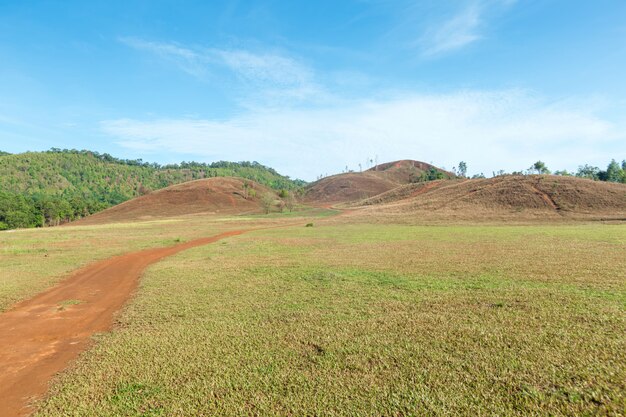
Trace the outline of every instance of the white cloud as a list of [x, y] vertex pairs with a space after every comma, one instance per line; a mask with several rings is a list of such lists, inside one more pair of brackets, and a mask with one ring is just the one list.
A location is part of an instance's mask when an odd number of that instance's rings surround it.
[[539, 158], [553, 168], [575, 169], [578, 164], [591, 163], [601, 165], [614, 156], [608, 153], [626, 139], [623, 121], [615, 122], [601, 118], [587, 108], [568, 102], [550, 102], [526, 92], [508, 90], [491, 92], [472, 91], [441, 95], [414, 95], [375, 101], [356, 101], [337, 107], [322, 109], [296, 110], [289, 108], [255, 111], [226, 120], [178, 119], [137, 120], [129, 119], [106, 121], [101, 124], [105, 132], [116, 137], [119, 144], [127, 148], [144, 151], [163, 151], [192, 156], [196, 159], [256, 160], [273, 166], [282, 172], [310, 180], [322, 173], [335, 173], [347, 165], [354, 169], [367, 158], [378, 155], [380, 161], [411, 158], [430, 162], [450, 168], [460, 160], [468, 161], [470, 172], [524, 169]]

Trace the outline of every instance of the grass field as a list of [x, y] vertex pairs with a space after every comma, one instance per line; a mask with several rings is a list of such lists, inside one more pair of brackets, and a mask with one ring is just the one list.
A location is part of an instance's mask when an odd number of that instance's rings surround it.
[[[149, 267], [136, 298], [122, 311], [116, 330], [97, 336], [94, 346], [54, 382], [50, 397], [41, 402], [39, 415], [152, 415], [175, 416], [202, 415], [371, 415], [622, 415], [626, 406], [626, 225], [500, 226], [416, 226], [328, 224], [316, 221], [315, 226], [262, 230], [182, 253]], [[172, 240], [177, 232], [150, 239]], [[147, 243], [143, 238], [131, 241], [138, 247]], [[44, 240], [55, 234], [37, 235]]]
[[181, 242], [217, 234], [225, 231], [243, 228], [271, 227], [286, 222], [305, 222], [330, 215], [334, 211], [321, 209], [295, 211], [291, 213], [277, 213], [270, 216], [242, 216], [222, 217], [198, 215], [142, 222], [35, 229], [22, 229], [0, 233], [0, 263], [2, 270], [0, 277], [0, 312], [5, 310], [17, 301], [27, 298], [57, 282], [68, 274], [86, 264], [113, 256], [148, 248], [171, 246]]
[[0, 233], [0, 263], [2, 267], [2, 276], [0, 280], [0, 311], [5, 310], [13, 303], [36, 293], [58, 281], [72, 271], [93, 261], [149, 247], [174, 245], [178, 241], [182, 239], [186, 240], [236, 227], [228, 224], [208, 221], [196, 221], [192, 228], [186, 223], [178, 221], [156, 221], [150, 222], [64, 228], [26, 229]]

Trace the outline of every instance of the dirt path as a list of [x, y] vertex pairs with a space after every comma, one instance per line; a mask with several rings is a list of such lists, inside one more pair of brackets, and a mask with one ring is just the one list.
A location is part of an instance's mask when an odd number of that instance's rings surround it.
[[115, 257], [87, 266], [54, 287], [28, 300], [21, 302], [5, 313], [0, 314], [0, 417], [26, 415], [34, 411], [27, 406], [31, 400], [44, 394], [53, 375], [62, 370], [82, 351], [87, 348], [94, 333], [107, 331], [112, 327], [115, 313], [126, 303], [137, 287], [139, 277], [147, 266], [163, 258], [187, 249], [244, 233], [249, 230], [240, 230], [223, 233], [212, 237], [196, 240], [166, 248], [149, 249]]

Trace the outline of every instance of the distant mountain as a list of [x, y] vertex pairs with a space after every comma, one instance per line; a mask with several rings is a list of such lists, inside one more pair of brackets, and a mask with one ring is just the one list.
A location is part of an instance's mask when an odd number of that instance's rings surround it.
[[255, 162], [219, 162], [208, 164], [191, 162], [164, 166], [144, 162], [140, 160], [121, 160], [107, 154], [85, 151], [53, 149], [45, 152], [30, 152], [18, 154], [0, 153], [0, 229], [54, 225], [89, 215], [125, 201], [171, 185], [198, 179], [229, 176], [245, 178], [274, 189], [294, 189], [303, 186], [304, 182], [281, 175], [272, 169]]

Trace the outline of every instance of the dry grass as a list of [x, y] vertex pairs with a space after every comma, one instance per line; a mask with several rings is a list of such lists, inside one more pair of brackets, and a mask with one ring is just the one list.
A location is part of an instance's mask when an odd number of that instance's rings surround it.
[[594, 181], [571, 177], [536, 175], [534, 176], [505, 176], [487, 179], [461, 180], [445, 180], [405, 185], [368, 199], [353, 203], [352, 206], [370, 206], [362, 213], [372, 216], [378, 215], [392, 221], [410, 221], [414, 222], [440, 220], [448, 221], [461, 220], [467, 221], [508, 220], [524, 221], [529, 220], [556, 221], [584, 219], [626, 219], [626, 185]]
[[55, 383], [51, 397], [41, 403], [40, 415], [226, 415], [396, 415], [622, 415], [626, 405], [626, 256], [626, 226], [591, 225], [526, 227], [490, 226], [419, 227], [386, 225], [349, 225], [321, 226], [264, 230], [182, 253], [149, 268], [138, 295], [121, 316], [117, 330], [99, 337], [95, 346]]
[[114, 222], [126, 222], [150, 219], [161, 219], [192, 214], [208, 213], [222, 215], [228, 215], [263, 212], [261, 201], [263, 195], [269, 193], [275, 195], [274, 191], [253, 181], [232, 177], [216, 177], [191, 181], [174, 185], [128, 201], [78, 221], [79, 224], [108, 224]]
[[402, 160], [382, 164], [362, 172], [350, 172], [323, 178], [308, 186], [306, 190], [305, 201], [312, 204], [349, 202], [372, 197], [387, 192], [410, 182], [414, 177], [418, 177], [422, 172], [427, 172], [432, 168], [442, 173], [447, 178], [455, 178], [455, 175], [426, 163], [412, 160]]

